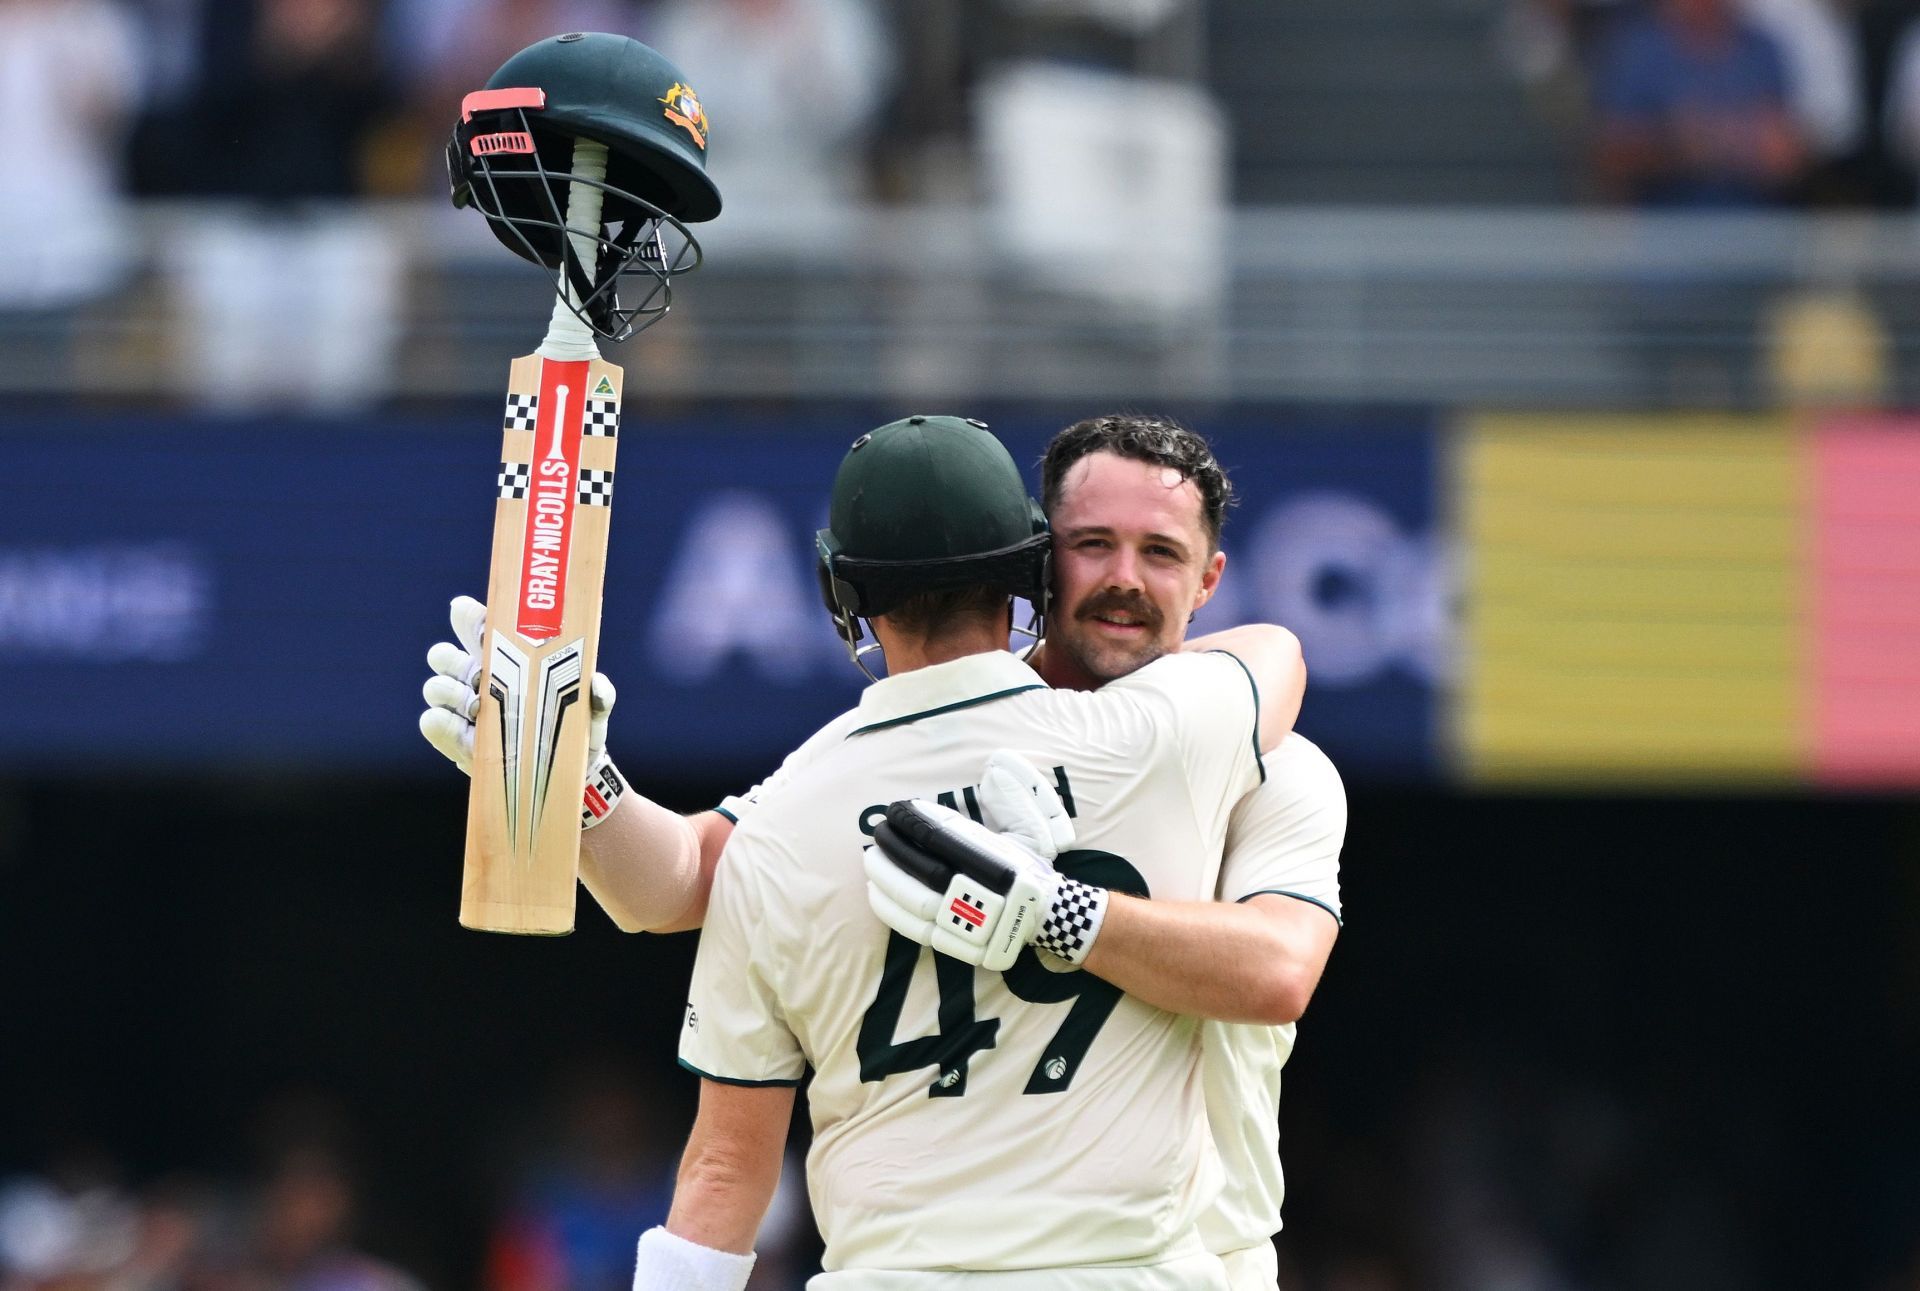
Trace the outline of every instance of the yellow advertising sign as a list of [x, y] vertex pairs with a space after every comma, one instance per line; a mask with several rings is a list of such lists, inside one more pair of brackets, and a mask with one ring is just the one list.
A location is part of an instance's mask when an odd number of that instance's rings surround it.
[[1800, 618], [1802, 451], [1785, 417], [1498, 414], [1470, 420], [1459, 443], [1454, 497], [1465, 562], [1463, 679], [1456, 709], [1456, 747], [1472, 779], [1492, 782], [1689, 782], [1791, 778], [1803, 761], [1799, 694], [1805, 649]]

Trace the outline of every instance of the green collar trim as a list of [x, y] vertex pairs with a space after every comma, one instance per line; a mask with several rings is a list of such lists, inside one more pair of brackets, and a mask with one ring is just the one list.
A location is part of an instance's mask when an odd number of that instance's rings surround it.
[[1254, 706], [1254, 725], [1250, 741], [1259, 775], [1259, 783], [1264, 784], [1267, 779], [1267, 773], [1260, 745], [1259, 727], [1260, 707], [1260, 694], [1258, 684], [1246, 663], [1230, 651], [1223, 649], [1214, 649], [1206, 652], [1220, 654], [1231, 659], [1239, 666], [1246, 675], [1253, 694]]
[[678, 1061], [679, 1066], [705, 1079], [726, 1085], [755, 1088], [764, 1087], [794, 1087], [801, 1083], [800, 1079], [772, 1079], [758, 1080], [734, 1078], [716, 1075], [699, 1068], [682, 1057]]
[[1260, 895], [1279, 895], [1302, 901], [1318, 907], [1333, 917], [1338, 925], [1344, 928], [1344, 920], [1342, 914], [1326, 901], [1303, 893], [1280, 889], [1260, 889], [1236, 899], [1236, 903], [1244, 903]]
[[857, 728], [849, 733], [848, 738], [859, 735], [917, 721], [924, 718], [975, 706], [1025, 691], [1046, 689], [1045, 685], [1037, 684], [1022, 685], [945, 705], [892, 718]]

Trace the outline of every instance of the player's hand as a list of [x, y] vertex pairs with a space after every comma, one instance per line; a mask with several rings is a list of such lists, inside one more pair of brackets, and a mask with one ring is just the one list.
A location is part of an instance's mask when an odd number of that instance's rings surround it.
[[951, 809], [922, 799], [891, 804], [864, 857], [870, 907], [894, 931], [934, 950], [991, 971], [1007, 970], [1027, 945], [1051, 952], [1075, 966], [1083, 961], [1104, 919], [1108, 892], [1062, 876], [1049, 861], [1015, 839], [996, 832]]
[[458, 643], [438, 642], [428, 650], [427, 661], [432, 673], [421, 690], [428, 707], [419, 717], [420, 730], [429, 743], [455, 764], [464, 773], [471, 775], [474, 724], [479, 706], [479, 686], [482, 668], [479, 656], [486, 611], [483, 603], [463, 595], [450, 602], [450, 622]]
[[986, 827], [1015, 839], [1041, 857], [1050, 861], [1073, 846], [1075, 835], [1072, 821], [1051, 780], [1021, 754], [1005, 749], [995, 751], [987, 761], [977, 798]]
[[[485, 628], [486, 606], [474, 598], [460, 595], [450, 603], [450, 623], [458, 644], [443, 641], [431, 647], [426, 658], [432, 673], [421, 691], [428, 706], [418, 720], [423, 737], [461, 770], [471, 776], [474, 725], [480, 702], [481, 646]], [[589, 825], [604, 817], [625, 787], [606, 753], [607, 730], [617, 691], [605, 674], [595, 672], [590, 687], [588, 769], [583, 821]], [[596, 793], [602, 809], [596, 812]]]

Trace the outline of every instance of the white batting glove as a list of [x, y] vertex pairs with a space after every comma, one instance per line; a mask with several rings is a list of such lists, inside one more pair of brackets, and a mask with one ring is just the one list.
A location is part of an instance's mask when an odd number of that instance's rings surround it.
[[1074, 825], [1050, 778], [1019, 753], [1004, 749], [995, 751], [987, 761], [977, 799], [986, 827], [1017, 840], [1039, 856], [1049, 860], [1072, 848], [1075, 838]]
[[[487, 607], [473, 597], [459, 596], [450, 603], [450, 623], [458, 643], [440, 642], [431, 647], [426, 657], [432, 672], [421, 691], [428, 706], [418, 720], [423, 737], [464, 773], [471, 775], [474, 726], [480, 703], [479, 686], [483, 669], [480, 657]], [[605, 750], [610, 713], [617, 697], [614, 686], [604, 674], [595, 671], [590, 685], [588, 767], [583, 802], [583, 828], [590, 828], [609, 813], [627, 786]]]
[[1108, 890], [1083, 884], [1058, 873], [1050, 862], [1014, 838], [994, 832], [957, 811], [923, 800], [892, 803], [864, 857], [869, 902], [876, 915], [894, 931], [936, 951], [993, 972], [1010, 968], [1026, 945], [1047, 951], [1076, 966], [1083, 962], [1103, 922], [1108, 900]]
[[430, 647], [426, 659], [433, 673], [423, 686], [423, 697], [429, 707], [419, 717], [420, 730], [429, 743], [470, 777], [475, 718], [479, 707], [479, 684], [482, 671], [479, 655], [485, 620], [485, 604], [463, 595], [450, 602], [450, 622], [459, 645], [443, 641]]

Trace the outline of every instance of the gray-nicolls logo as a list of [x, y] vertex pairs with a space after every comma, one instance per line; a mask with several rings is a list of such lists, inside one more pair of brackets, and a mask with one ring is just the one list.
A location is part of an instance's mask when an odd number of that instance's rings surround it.
[[699, 1023], [698, 1015], [692, 1004], [687, 1004], [685, 1026], [687, 1030], [697, 1032]]
[[1067, 1064], [1064, 1058], [1056, 1056], [1047, 1063], [1045, 1069], [1048, 1076], [1052, 1079], [1058, 1080], [1063, 1076], [1067, 1068]]

